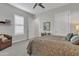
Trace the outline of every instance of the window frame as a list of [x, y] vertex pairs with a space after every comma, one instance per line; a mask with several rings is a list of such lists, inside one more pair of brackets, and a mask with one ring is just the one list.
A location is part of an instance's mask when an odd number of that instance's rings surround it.
[[[19, 15], [16, 15], [15, 13], [14, 18], [14, 35], [23, 35], [24, 33], [24, 17]], [[16, 22], [17, 18], [23, 20], [23, 24], [21, 23], [17, 24]], [[18, 26], [20, 29], [20, 25], [22, 27], [23, 26], [22, 34], [19, 30], [19, 33], [18, 30], [16, 30]], [[21, 27], [21, 29], [22, 29], [22, 28]]]

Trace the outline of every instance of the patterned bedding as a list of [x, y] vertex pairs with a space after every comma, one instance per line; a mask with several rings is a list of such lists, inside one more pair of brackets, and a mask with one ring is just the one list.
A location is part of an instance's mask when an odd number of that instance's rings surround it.
[[66, 41], [64, 37], [60, 36], [43, 36], [45, 37], [36, 38], [32, 39], [29, 43], [27, 49], [27, 51], [29, 55], [40, 56], [79, 56], [79, 45], [75, 45], [68, 41]]

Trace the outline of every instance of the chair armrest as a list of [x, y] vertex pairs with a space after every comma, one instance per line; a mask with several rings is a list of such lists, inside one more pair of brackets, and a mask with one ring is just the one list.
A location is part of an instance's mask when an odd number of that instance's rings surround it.
[[5, 38], [6, 36], [7, 38], [12, 40], [12, 36], [4, 34]]

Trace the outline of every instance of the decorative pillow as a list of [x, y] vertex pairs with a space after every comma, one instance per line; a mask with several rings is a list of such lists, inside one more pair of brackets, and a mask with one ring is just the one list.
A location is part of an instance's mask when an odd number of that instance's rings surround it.
[[8, 40], [5, 36], [3, 39], [2, 37], [2, 42], [6, 42]]
[[78, 45], [79, 45], [79, 36], [77, 35], [78, 36], [73, 36], [71, 39], [71, 43]]
[[0, 35], [0, 38], [3, 38], [4, 36], [5, 35]]
[[69, 41], [70, 41], [73, 36], [73, 33], [71, 33], [67, 34], [68, 35], [64, 38]]
[[0, 35], [0, 37], [2, 40], [3, 43], [5, 41], [8, 40], [4, 35]]

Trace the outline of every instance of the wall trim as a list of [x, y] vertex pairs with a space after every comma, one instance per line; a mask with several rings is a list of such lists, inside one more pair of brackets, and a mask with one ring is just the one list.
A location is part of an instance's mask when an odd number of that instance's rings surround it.
[[61, 36], [66, 36], [66, 34], [54, 34], [52, 35]]
[[[17, 40], [12, 42], [12, 44], [18, 43], [19, 42], [26, 41], [26, 39], [21, 39], [23, 40]], [[28, 39], [27, 38], [27, 40], [28, 40]]]

